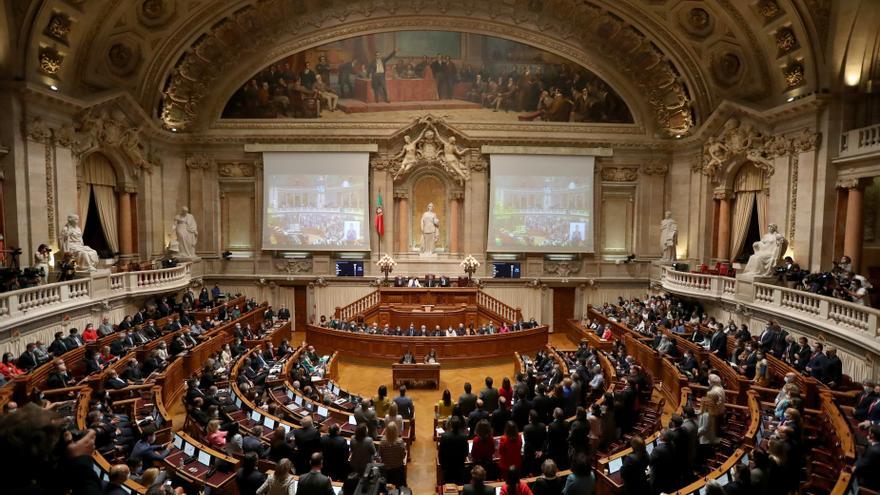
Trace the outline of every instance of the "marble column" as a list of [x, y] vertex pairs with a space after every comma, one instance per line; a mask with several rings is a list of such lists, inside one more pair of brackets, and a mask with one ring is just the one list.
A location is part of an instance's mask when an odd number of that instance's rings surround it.
[[718, 208], [719, 206], [718, 229], [717, 258], [722, 261], [727, 262], [730, 258], [730, 232], [731, 212], [730, 208], [731, 204], [731, 193], [726, 192], [716, 193], [715, 197], [719, 199]]
[[852, 268], [854, 272], [859, 273], [862, 254], [864, 225], [864, 214], [863, 210], [864, 202], [864, 186], [858, 178], [841, 185], [847, 189], [847, 202], [846, 217], [844, 237], [844, 255], [849, 256], [852, 261]]
[[118, 224], [119, 246], [120, 253], [123, 257], [133, 254], [133, 235], [134, 227], [132, 223], [132, 215], [131, 192], [125, 188], [118, 189]]
[[460, 221], [460, 217], [461, 203], [464, 197], [462, 192], [455, 192], [451, 195], [449, 219], [450, 230], [448, 252], [451, 253], [457, 253], [461, 252], [460, 243], [461, 230]]
[[408, 197], [405, 192], [395, 192], [394, 196], [397, 201], [398, 209], [397, 223], [398, 237], [398, 252], [403, 253], [409, 252], [409, 230], [408, 226], [409, 218], [409, 212]]

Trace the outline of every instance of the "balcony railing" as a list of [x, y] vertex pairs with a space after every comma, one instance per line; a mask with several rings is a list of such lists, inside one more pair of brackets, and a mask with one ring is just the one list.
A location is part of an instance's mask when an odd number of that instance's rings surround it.
[[880, 310], [842, 300], [776, 285], [760, 283], [750, 283], [744, 288], [745, 294], [738, 292], [738, 281], [732, 278], [712, 275], [679, 272], [664, 266], [661, 278], [661, 286], [670, 292], [717, 300], [731, 300], [761, 311], [773, 314], [779, 317], [798, 320], [807, 325], [817, 326], [832, 333], [857, 340], [863, 344], [873, 345], [880, 351], [880, 343], [876, 339], [880, 334]]
[[880, 124], [851, 130], [841, 134], [840, 152], [838, 157], [843, 158], [871, 153], [880, 152]]
[[8, 328], [43, 316], [84, 306], [127, 295], [147, 294], [161, 291], [182, 288], [188, 285], [191, 279], [191, 265], [187, 263], [173, 268], [103, 275], [99, 273], [86, 278], [77, 279], [8, 292], [0, 293], [0, 330]]

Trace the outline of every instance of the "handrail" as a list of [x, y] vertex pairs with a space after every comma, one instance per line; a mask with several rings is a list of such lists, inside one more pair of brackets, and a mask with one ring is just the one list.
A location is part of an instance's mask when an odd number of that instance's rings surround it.
[[184, 287], [188, 285], [192, 277], [190, 263], [185, 263], [176, 267], [163, 269], [109, 274], [95, 273], [86, 278], [82, 278], [0, 293], [0, 330], [19, 325], [33, 319], [126, 295], [137, 295]]
[[476, 293], [477, 305], [483, 309], [492, 312], [509, 322], [516, 322], [522, 320], [522, 313], [520, 308], [514, 308], [493, 297], [481, 290]]
[[342, 321], [350, 321], [359, 314], [361, 314], [373, 308], [379, 304], [380, 300], [380, 293], [378, 289], [349, 304], [343, 307], [337, 307], [335, 310], [335, 318]]

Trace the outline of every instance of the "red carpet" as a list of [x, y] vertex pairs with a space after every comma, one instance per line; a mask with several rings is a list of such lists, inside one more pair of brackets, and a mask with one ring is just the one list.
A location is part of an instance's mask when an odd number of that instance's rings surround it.
[[476, 109], [481, 108], [479, 104], [461, 100], [414, 101], [394, 102], [386, 103], [382, 102], [378, 103], [366, 103], [362, 101], [353, 99], [340, 99], [338, 105], [339, 110], [349, 113], [380, 112], [387, 111], [412, 110], [433, 110], [456, 109]]

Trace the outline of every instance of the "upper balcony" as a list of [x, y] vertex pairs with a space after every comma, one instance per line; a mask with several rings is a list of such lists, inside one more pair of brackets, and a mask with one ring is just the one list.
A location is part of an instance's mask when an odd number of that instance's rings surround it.
[[735, 279], [728, 277], [676, 271], [669, 267], [662, 267], [659, 282], [663, 289], [672, 293], [704, 299], [730, 303], [783, 320], [791, 321], [837, 336], [874, 353], [880, 353], [880, 330], [877, 325], [880, 320], [880, 310], [833, 298], [781, 286]]
[[880, 154], [880, 124], [854, 129], [841, 133], [840, 138], [840, 150], [837, 160], [844, 160], [864, 157], [869, 155]]
[[0, 331], [6, 330], [42, 317], [114, 300], [125, 297], [146, 295], [182, 289], [189, 285], [193, 277], [193, 263], [185, 263], [173, 268], [148, 270], [134, 272], [108, 273], [97, 272], [86, 277], [13, 291], [0, 293]]

